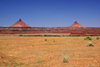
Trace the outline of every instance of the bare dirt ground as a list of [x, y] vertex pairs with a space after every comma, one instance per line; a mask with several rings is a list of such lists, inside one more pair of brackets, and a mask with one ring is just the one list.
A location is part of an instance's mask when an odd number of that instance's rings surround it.
[[[98, 40], [97, 41], [96, 37], [92, 37], [91, 36], [92, 40], [84, 40], [85, 37], [0, 37], [0, 67], [100, 67], [100, 39]], [[65, 56], [69, 56], [69, 62], [65, 63], [63, 63], [63, 59], [61, 58], [65, 55]], [[92, 47], [86, 47], [86, 45], [88, 42], [91, 42], [96, 46]], [[47, 41], [44, 40], [47, 39]]]

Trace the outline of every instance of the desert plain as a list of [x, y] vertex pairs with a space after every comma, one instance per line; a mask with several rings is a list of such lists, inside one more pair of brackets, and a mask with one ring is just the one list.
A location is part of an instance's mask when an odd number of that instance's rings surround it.
[[[93, 39], [91, 40], [84, 40], [85, 36], [83, 37], [22, 37], [6, 36], [1, 36], [0, 39], [0, 67], [100, 67], [100, 39], [98, 39], [97, 41], [96, 36], [90, 37]], [[67, 63], [63, 63], [63, 56], [69, 56], [68, 62]], [[94, 45], [94, 47], [88, 47], [85, 45], [89, 42], [92, 42]]]

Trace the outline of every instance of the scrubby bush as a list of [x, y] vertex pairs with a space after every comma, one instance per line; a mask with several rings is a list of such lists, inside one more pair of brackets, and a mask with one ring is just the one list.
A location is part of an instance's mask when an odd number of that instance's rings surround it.
[[43, 60], [40, 58], [37, 60], [37, 63], [42, 63]]
[[55, 41], [56, 40], [52, 41], [55, 42]]
[[69, 59], [69, 56], [65, 56], [61, 57], [63, 58], [63, 63], [67, 63]]
[[22, 36], [24, 35], [20, 35], [18, 36]]
[[85, 39], [84, 37], [84, 40], [91, 40], [93, 39], [89, 36], [88, 35]]
[[44, 37], [47, 37], [47, 35], [44, 35]]
[[93, 48], [94, 44], [90, 42], [87, 44], [85, 45], [88, 46], [92, 46]]
[[36, 37], [39, 35], [34, 35]]
[[99, 38], [100, 37], [95, 38], [98, 40]]
[[47, 41], [47, 39], [44, 40]]

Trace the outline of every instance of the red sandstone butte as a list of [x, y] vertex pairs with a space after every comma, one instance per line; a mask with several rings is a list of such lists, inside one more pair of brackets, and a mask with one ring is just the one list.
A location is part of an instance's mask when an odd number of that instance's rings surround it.
[[30, 27], [27, 25], [23, 22], [22, 21], [20, 18], [19, 21], [18, 21], [14, 24], [9, 27]]
[[77, 22], [76, 20], [72, 25], [68, 26], [71, 27], [84, 27], [78, 23]]

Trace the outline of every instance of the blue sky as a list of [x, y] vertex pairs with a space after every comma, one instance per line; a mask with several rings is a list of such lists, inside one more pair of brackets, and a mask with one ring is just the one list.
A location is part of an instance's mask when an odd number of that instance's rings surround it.
[[0, 26], [10, 26], [19, 20], [20, 17], [24, 23], [25, 22], [27, 25], [35, 27], [64, 27], [69, 26], [75, 22], [73, 21], [77, 21], [80, 24], [86, 27], [100, 27], [100, 0], [0, 0]]

